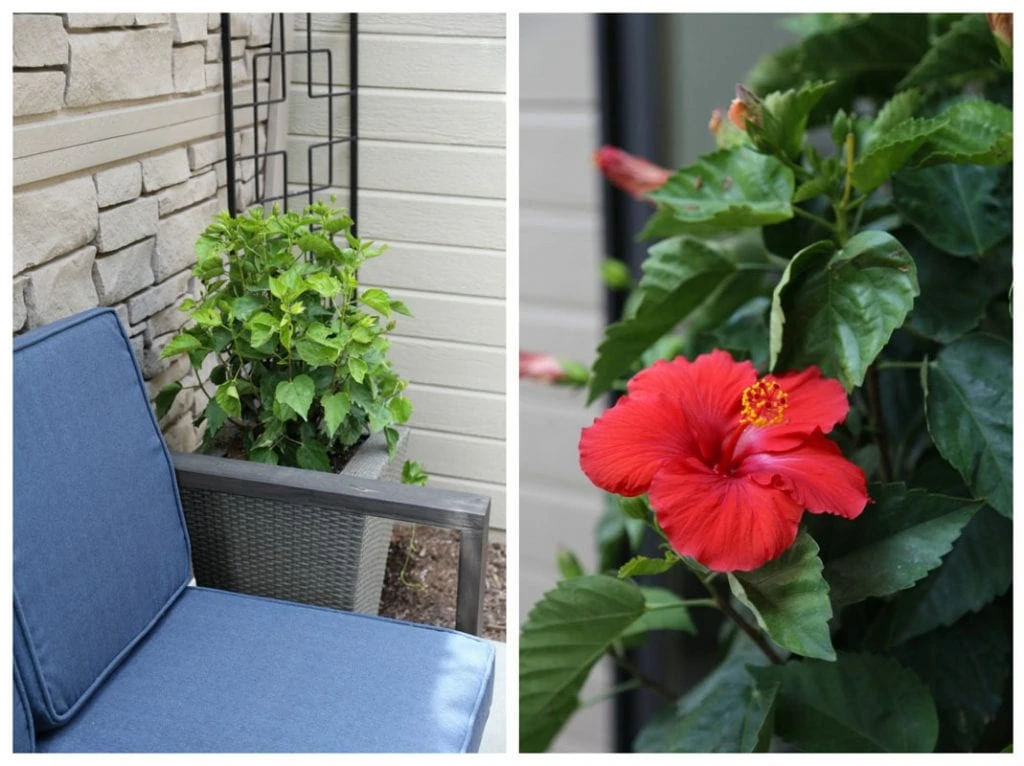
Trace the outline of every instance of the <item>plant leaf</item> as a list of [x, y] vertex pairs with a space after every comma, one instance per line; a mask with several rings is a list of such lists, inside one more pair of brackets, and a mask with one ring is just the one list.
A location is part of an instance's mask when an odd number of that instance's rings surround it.
[[942, 563], [942, 557], [947, 554], [965, 526], [981, 506], [981, 502], [930, 493], [922, 489], [909, 489], [902, 483], [871, 485], [869, 495], [873, 501], [858, 518], [845, 525], [843, 532], [830, 547], [824, 575], [830, 586], [832, 602], [837, 606], [856, 603], [870, 597], [880, 597], [909, 588]]
[[930, 242], [940, 250], [958, 256], [982, 255], [1012, 233], [1012, 186], [1009, 168], [954, 164], [947, 164], [919, 169], [904, 168], [893, 177], [893, 207]]
[[731, 590], [738, 600], [750, 609], [759, 624], [779, 646], [804, 656], [832, 660], [836, 657], [832, 646], [828, 623], [832, 616], [828, 584], [822, 576], [822, 563], [818, 556], [818, 545], [808, 533], [801, 531], [792, 546], [775, 559], [754, 571], [729, 573], [728, 578]]
[[303, 419], [307, 420], [308, 411], [313, 401], [315, 390], [315, 383], [308, 375], [302, 374], [290, 381], [283, 381], [278, 384], [275, 390], [275, 399], [280, 405], [288, 407]]
[[934, 702], [928, 690], [914, 674], [892, 659], [870, 654], [840, 653], [834, 663], [810, 660], [778, 666], [749, 668], [762, 688], [780, 685], [775, 718], [775, 732], [791, 745], [808, 752], [930, 752], [935, 748], [938, 732], [938, 720]]
[[347, 363], [348, 369], [354, 380], [358, 383], [362, 383], [368, 371], [368, 364], [362, 359], [355, 356], [349, 356]]
[[360, 293], [359, 297], [359, 301], [387, 317], [390, 317], [392, 311], [391, 300], [385, 291], [375, 288], [371, 288]]
[[984, 498], [995, 510], [1008, 518], [1012, 518], [1013, 455], [1012, 432], [1012, 346], [1008, 341], [986, 334], [974, 333], [946, 346], [922, 376], [926, 391], [925, 404], [928, 429], [940, 453], [960, 474], [976, 498]]
[[864, 152], [855, 162], [851, 175], [854, 187], [862, 194], [868, 194], [883, 184], [912, 157], [917, 150], [931, 137], [941, 130], [946, 123], [940, 118], [930, 119], [911, 118], [902, 121], [886, 131], [873, 134], [873, 139]]
[[343, 289], [341, 282], [337, 279], [324, 272], [318, 272], [310, 275], [306, 278], [306, 282], [312, 290], [322, 297], [327, 299], [331, 299], [337, 296]]
[[402, 424], [407, 422], [411, 416], [413, 410], [411, 401], [404, 397], [395, 397], [388, 402], [388, 406], [394, 419], [394, 422]]
[[629, 626], [644, 614], [647, 602], [638, 586], [608, 576], [593, 575], [578, 577], [562, 582], [534, 605], [522, 629], [519, 647], [519, 694], [520, 752], [538, 752], [545, 749], [578, 705], [578, 694], [592, 667]]
[[351, 401], [348, 395], [342, 391], [320, 397], [320, 402], [324, 412], [324, 427], [327, 434], [332, 439], [343, 421], [348, 417], [351, 407]]
[[825, 376], [838, 378], [848, 391], [862, 384], [868, 368], [887, 343], [893, 331], [902, 325], [919, 291], [913, 259], [898, 241], [886, 232], [866, 230], [852, 237], [841, 250], [831, 254], [819, 243], [803, 250], [790, 262], [773, 296], [770, 330], [771, 369], [800, 369], [816, 363]]
[[1011, 667], [1011, 640], [997, 606], [992, 605], [977, 614], [966, 616], [949, 628], [933, 631], [903, 645], [896, 656], [903, 665], [917, 673], [930, 689], [936, 704], [940, 724], [939, 751], [970, 751], [975, 747], [985, 728], [995, 717], [1002, 702], [1004, 689]]
[[968, 99], [956, 103], [937, 117], [943, 122], [938, 130], [931, 134], [914, 157], [911, 166], [922, 167], [946, 163], [964, 163], [993, 166], [1007, 164], [1013, 160], [1013, 116], [1011, 111], [1001, 105], [981, 99]]
[[655, 630], [669, 630], [696, 634], [696, 629], [684, 600], [667, 588], [647, 586], [640, 586], [646, 602], [646, 612], [621, 634], [623, 640], [644, 636], [649, 632]]
[[173, 382], [162, 387], [155, 398], [154, 401], [156, 416], [158, 420], [163, 418], [169, 411], [177, 395], [182, 389], [182, 384], [179, 382]]
[[241, 403], [239, 394], [235, 383], [229, 383], [218, 387], [215, 396], [216, 402], [228, 417], [237, 418], [241, 418]]
[[991, 32], [983, 14], [968, 14], [956, 22], [934, 42], [931, 48], [897, 86], [898, 90], [951, 78], [957, 78], [994, 69], [998, 54]]
[[744, 146], [730, 149], [723, 149], [702, 157], [698, 162], [677, 172], [663, 185], [648, 197], [658, 205], [658, 211], [641, 234], [641, 238], [663, 237], [684, 234], [704, 235], [784, 221], [794, 216], [790, 202], [796, 185], [792, 171], [774, 157], [762, 154]]
[[674, 724], [663, 729], [658, 743], [644, 742], [639, 752], [707, 753], [738, 753], [767, 752], [771, 739], [775, 707], [779, 685], [771, 685], [761, 688], [749, 679], [745, 681], [719, 684], [689, 712], [675, 719]]
[[325, 448], [321, 442], [311, 439], [303, 441], [296, 451], [296, 461], [299, 467], [309, 470], [328, 472], [332, 470], [332, 465]]
[[1013, 570], [1012, 541], [1013, 534], [1012, 523], [987, 506], [979, 511], [967, 525], [940, 567], [934, 570], [911, 590], [902, 593], [886, 607], [886, 617], [877, 621], [880, 626], [880, 642], [886, 646], [895, 645], [939, 627], [952, 625], [964, 615], [981, 609], [995, 598], [1007, 592], [1012, 582]]
[[617, 377], [629, 371], [632, 365], [653, 343], [696, 310], [727, 290], [735, 276], [740, 275], [744, 260], [752, 255], [739, 249], [731, 250], [689, 237], [680, 237], [667, 240], [651, 247], [643, 266], [644, 274], [639, 287], [640, 301], [634, 315], [609, 326], [594, 363], [588, 396], [588, 404], [609, 389]]
[[645, 556], [635, 556], [619, 568], [618, 577], [622, 579], [635, 576], [652, 575], [664, 573], [679, 563], [679, 558], [668, 551], [663, 559], [650, 558]]
[[908, 324], [915, 332], [940, 343], [950, 343], [976, 327], [981, 322], [992, 293], [991, 278], [974, 260], [947, 255], [937, 249], [908, 227], [899, 233], [900, 239], [914, 258], [921, 293], [915, 301], [914, 308], [908, 318]]
[[165, 359], [178, 354], [193, 352], [204, 347], [202, 342], [188, 332], [182, 332], [165, 345], [161, 351], [160, 358]]
[[759, 146], [779, 150], [794, 159], [801, 155], [808, 118], [811, 112], [832, 85], [832, 82], [806, 82], [798, 88], [768, 93], [763, 100], [765, 112], [762, 125], [752, 124], [748, 125], [748, 133]]

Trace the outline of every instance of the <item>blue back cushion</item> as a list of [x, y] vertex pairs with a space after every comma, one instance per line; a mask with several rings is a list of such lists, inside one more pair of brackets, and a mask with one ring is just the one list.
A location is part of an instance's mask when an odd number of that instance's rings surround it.
[[13, 374], [14, 410], [14, 652], [37, 730], [46, 731], [68, 720], [178, 596], [190, 577], [189, 546], [171, 462], [129, 343], [112, 309], [93, 309], [15, 339]]

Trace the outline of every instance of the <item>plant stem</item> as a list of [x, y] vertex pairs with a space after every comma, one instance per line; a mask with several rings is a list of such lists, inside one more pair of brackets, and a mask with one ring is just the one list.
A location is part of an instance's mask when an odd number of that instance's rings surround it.
[[825, 219], [802, 209], [802, 208], [795, 206], [793, 208], [794, 213], [798, 215], [814, 222], [831, 231], [836, 232], [836, 226]]
[[873, 366], [880, 371], [891, 369], [912, 369], [919, 370], [926, 365], [926, 361], [886, 361], [878, 362]]
[[702, 582], [708, 590], [720, 611], [731, 620], [752, 639], [770, 661], [774, 664], [784, 664], [782, 659], [773, 649], [759, 629], [749, 624], [732, 606], [727, 599], [710, 583], [710, 577], [705, 581], [702, 577]]
[[679, 695], [659, 681], [651, 677], [631, 663], [620, 651], [611, 651], [610, 655], [620, 667], [634, 677], [637, 681], [663, 697], [666, 701], [673, 702], [677, 699]]
[[892, 481], [892, 466], [888, 443], [885, 423], [881, 408], [878, 375], [878, 369], [876, 365], [870, 365], [867, 371], [866, 382], [871, 424], [875, 443], [879, 451], [879, 474], [882, 481], [887, 482]]
[[656, 605], [647, 609], [646, 612], [651, 612], [668, 609], [677, 608], [681, 606], [690, 607], [710, 607], [717, 608], [718, 604], [712, 599], [690, 599], [677, 602]]

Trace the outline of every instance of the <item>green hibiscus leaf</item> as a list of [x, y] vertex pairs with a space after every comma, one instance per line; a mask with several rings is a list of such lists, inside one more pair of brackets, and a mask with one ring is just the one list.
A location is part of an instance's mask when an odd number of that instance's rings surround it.
[[977, 513], [967, 525], [940, 567], [934, 570], [911, 590], [904, 592], [886, 606], [885, 615], [877, 620], [876, 642], [883, 646], [895, 645], [943, 626], [950, 626], [966, 614], [977, 611], [1009, 590], [1013, 578], [1012, 523], [987, 506]]
[[975, 260], [947, 255], [935, 248], [914, 231], [908, 228], [899, 233], [900, 239], [914, 258], [921, 292], [908, 319], [908, 324], [915, 332], [940, 343], [950, 343], [978, 326], [992, 297], [992, 278]]
[[266, 303], [265, 300], [251, 295], [243, 295], [231, 300], [230, 307], [230, 316], [244, 322], [257, 311], [265, 307]]
[[306, 282], [312, 290], [322, 297], [327, 299], [331, 299], [337, 296], [343, 289], [341, 282], [337, 279], [323, 272], [317, 272], [307, 277]]
[[303, 442], [296, 451], [296, 461], [299, 467], [310, 470], [327, 472], [332, 470], [331, 462], [324, 445], [314, 439], [303, 440]]
[[1012, 518], [1013, 453], [1012, 434], [1012, 344], [1006, 340], [986, 334], [976, 333], [965, 337], [944, 348], [922, 376], [926, 392], [925, 403], [928, 429], [940, 453], [960, 474], [976, 498], [984, 498], [994, 509], [1008, 518]]
[[307, 420], [308, 411], [313, 401], [315, 393], [315, 383], [308, 375], [302, 374], [290, 381], [283, 381], [278, 384], [275, 390], [275, 401], [280, 405], [287, 407], [304, 420]]
[[831, 660], [835, 658], [828, 625], [832, 615], [828, 584], [822, 576], [822, 563], [818, 556], [818, 545], [810, 535], [801, 531], [793, 545], [778, 557], [754, 571], [729, 573], [728, 578], [731, 590], [738, 600], [750, 609], [759, 624], [779, 646], [804, 656]]
[[744, 147], [716, 151], [703, 157], [695, 164], [679, 171], [648, 197], [658, 205], [658, 210], [640, 236], [644, 239], [684, 234], [705, 235], [748, 227], [755, 227], [787, 220], [793, 216], [791, 201], [795, 185], [793, 172], [777, 159]]
[[827, 243], [817, 243], [796, 254], [774, 291], [770, 322], [770, 362], [772, 370], [801, 369], [816, 363], [826, 376], [838, 378], [848, 391], [862, 384], [869, 366], [885, 346], [894, 330], [902, 325], [919, 291], [913, 258], [897, 240], [886, 232], [869, 230], [855, 235], [837, 252]]
[[278, 453], [270, 447], [261, 447], [250, 450], [247, 458], [251, 461], [265, 464], [278, 465], [280, 459]]
[[339, 427], [348, 415], [351, 409], [351, 401], [348, 395], [342, 391], [321, 397], [320, 401], [324, 412], [324, 428], [329, 437], [333, 438]]
[[329, 259], [340, 258], [341, 252], [335, 243], [330, 239], [322, 234], [314, 233], [309, 233], [300, 237], [297, 242], [298, 247], [303, 251], [312, 253], [320, 259]]
[[314, 336], [308, 333], [295, 342], [294, 349], [301, 360], [314, 367], [329, 366], [334, 365], [341, 353], [339, 343], [324, 343], [316, 340]]
[[182, 389], [182, 384], [179, 382], [174, 382], [162, 387], [154, 400], [156, 415], [158, 420], [163, 418], [169, 411], [177, 395]]
[[895, 657], [918, 675], [930, 689], [936, 704], [940, 724], [939, 751], [972, 751], [988, 725], [993, 721], [1003, 700], [1003, 692], [1011, 667], [1011, 646], [1010, 634], [995, 604], [979, 613], [965, 617], [949, 628], [933, 631], [903, 645]]
[[902, 482], [870, 486], [869, 495], [873, 501], [858, 518], [844, 525], [842, 536], [836, 536], [829, 548], [824, 575], [830, 586], [832, 602], [837, 606], [856, 603], [870, 597], [882, 597], [911, 587], [942, 563], [942, 557], [947, 554], [965, 526], [981, 506], [981, 502], [930, 493], [922, 489], [908, 490]]
[[938, 721], [935, 704], [927, 688], [916, 675], [892, 659], [869, 654], [839, 653], [836, 662], [808, 660], [778, 666], [749, 668], [761, 688], [779, 687], [775, 719], [775, 732], [788, 743], [806, 752], [933, 752], [938, 734]]
[[865, 146], [869, 146], [876, 140], [903, 122], [915, 116], [922, 100], [920, 92], [915, 89], [909, 89], [896, 94], [884, 104], [871, 124], [865, 136]]
[[[727, 654], [715, 668], [672, 706], [655, 715], [636, 737], [633, 748], [635, 752], [694, 752], [701, 748], [718, 747], [731, 752], [766, 750], [772, 730], [772, 717], [769, 711], [762, 718], [764, 698], [755, 698], [751, 690], [756, 684], [747, 669], [748, 665], [758, 666], [768, 664], [767, 658], [744, 633], [737, 631], [731, 641]], [[718, 722], [697, 713], [718, 707], [717, 703], [723, 696], [732, 698], [736, 706], [723, 712]], [[688, 723], [683, 722], [690, 714], [699, 714]]]
[[669, 630], [696, 634], [696, 629], [684, 600], [670, 590], [659, 587], [640, 587], [646, 602], [644, 614], [622, 633], [622, 639], [628, 643], [628, 640], [646, 636], [648, 632], [656, 630]]
[[193, 352], [203, 348], [203, 343], [188, 332], [182, 332], [165, 345], [160, 354], [160, 359], [165, 359], [178, 354]]
[[904, 168], [893, 177], [893, 207], [936, 248], [953, 255], [964, 256], [982, 255], [1008, 237], [1012, 231], [1012, 189], [1010, 169], [1005, 167], [989, 167], [959, 164], [946, 164], [918, 169]]
[[392, 299], [389, 302], [390, 307], [393, 312], [409, 317], [413, 316], [410, 310], [405, 303], [400, 300]]
[[249, 330], [251, 334], [251, 345], [258, 348], [271, 340], [278, 331], [279, 323], [271, 314], [264, 312], [260, 312], [251, 316], [246, 322], [246, 326]]
[[764, 113], [760, 125], [754, 123], [748, 124], [748, 133], [758, 147], [769, 151], [780, 151], [792, 159], [798, 158], [802, 150], [808, 118], [811, 112], [832, 85], [832, 82], [807, 82], [798, 88], [770, 93], [763, 100]]
[[229, 417], [227, 415], [215, 399], [208, 402], [204, 412], [204, 416], [207, 424], [207, 432], [208, 437], [213, 437], [222, 427]]
[[901, 90], [914, 86], [929, 84], [939, 81], [971, 74], [977, 75], [994, 70], [998, 54], [991, 31], [983, 14], [968, 14], [950, 26], [948, 30], [935, 41], [929, 50], [896, 87]]
[[928, 119], [911, 118], [902, 121], [886, 131], [874, 133], [872, 139], [854, 165], [851, 176], [854, 187], [862, 194], [869, 194], [887, 181], [897, 170], [901, 168], [928, 139], [940, 131], [946, 123], [942, 118]]
[[219, 386], [215, 395], [215, 400], [220, 407], [230, 418], [241, 418], [241, 403], [239, 393], [237, 387], [233, 382], [228, 384]]
[[639, 301], [634, 314], [608, 327], [593, 367], [588, 396], [589, 403], [609, 389], [616, 378], [628, 372], [632, 366], [653, 343], [699, 308], [711, 307], [724, 320], [734, 309], [726, 305], [738, 295], [741, 303], [749, 297], [751, 276], [757, 281], [765, 278], [763, 252], [749, 249], [739, 244], [708, 243], [689, 237], [680, 237], [667, 240], [651, 247], [642, 267], [644, 272], [638, 289]]
[[354, 380], [358, 383], [362, 383], [368, 371], [368, 365], [363, 359], [353, 356], [349, 356], [347, 363], [348, 369]]
[[939, 129], [930, 135], [911, 162], [914, 167], [922, 167], [946, 163], [963, 163], [995, 166], [1010, 163], [1013, 157], [1013, 113], [1002, 105], [980, 99], [966, 99], [955, 104], [938, 116], [942, 123]]
[[622, 579], [635, 576], [662, 574], [678, 564], [680, 559], [674, 554], [667, 551], [665, 557], [660, 559], [651, 558], [644, 556], [636, 556], [620, 567], [617, 576]]
[[406, 423], [412, 415], [412, 404], [410, 400], [404, 397], [396, 397], [387, 403], [395, 423]]
[[646, 603], [643, 593], [636, 585], [607, 576], [595, 575], [578, 577], [562, 582], [534, 605], [522, 629], [519, 646], [519, 694], [520, 752], [539, 752], [546, 748], [579, 704], [578, 695], [591, 669], [627, 628], [645, 613]]
[[390, 317], [392, 309], [391, 300], [385, 291], [376, 288], [372, 288], [359, 293], [359, 301], [387, 317]]

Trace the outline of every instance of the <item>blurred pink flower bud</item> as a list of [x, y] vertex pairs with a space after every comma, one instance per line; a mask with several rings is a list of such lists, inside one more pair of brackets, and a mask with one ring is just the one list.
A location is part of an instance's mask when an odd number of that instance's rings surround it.
[[731, 103], [728, 112], [728, 118], [733, 125], [742, 131], [746, 131], [746, 121], [748, 114], [747, 106], [739, 99], [734, 99]]
[[605, 145], [594, 153], [594, 163], [613, 185], [638, 199], [662, 186], [671, 177], [671, 172], [644, 159], [630, 154], [620, 149]]
[[531, 380], [542, 383], [567, 385], [572, 386], [585, 386], [589, 379], [589, 373], [585, 367], [579, 363], [566, 360], [561, 360], [551, 355], [542, 353], [519, 351], [519, 378]]
[[736, 98], [731, 102], [728, 114], [730, 122], [740, 130], [746, 131], [748, 121], [760, 125], [763, 106], [759, 98], [751, 91], [739, 83], [736, 87]]

